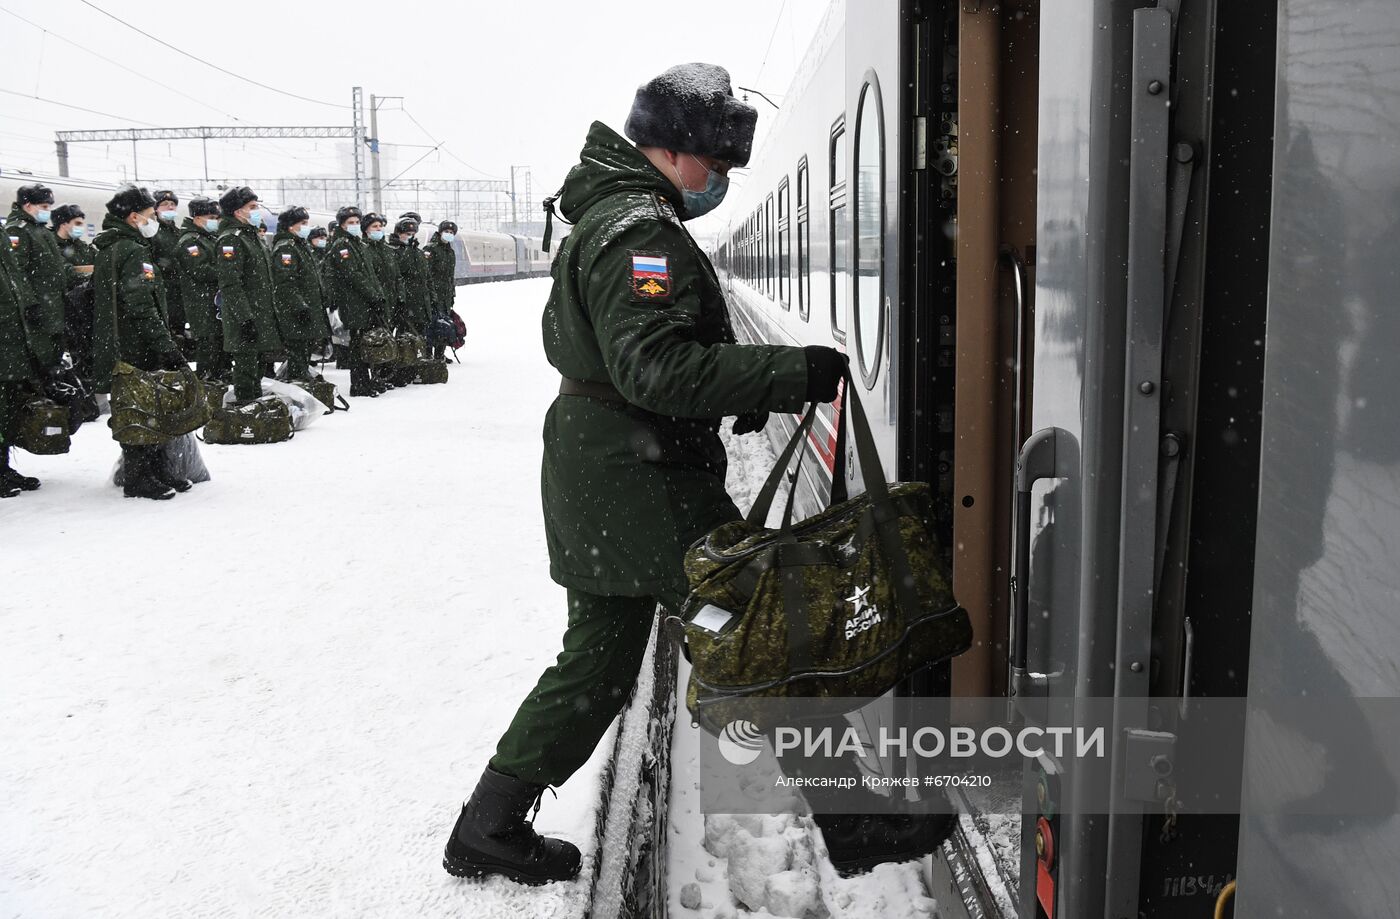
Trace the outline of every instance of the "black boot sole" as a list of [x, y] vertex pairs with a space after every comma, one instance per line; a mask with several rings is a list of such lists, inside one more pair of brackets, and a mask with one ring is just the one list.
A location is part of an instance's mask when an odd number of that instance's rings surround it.
[[489, 862], [474, 862], [456, 858], [444, 852], [443, 866], [448, 873], [459, 878], [479, 879], [491, 876], [501, 876], [518, 883], [530, 886], [540, 886], [550, 883], [573, 880], [578, 876], [579, 870], [577, 866], [571, 875], [565, 878], [548, 877], [526, 874], [513, 867]]

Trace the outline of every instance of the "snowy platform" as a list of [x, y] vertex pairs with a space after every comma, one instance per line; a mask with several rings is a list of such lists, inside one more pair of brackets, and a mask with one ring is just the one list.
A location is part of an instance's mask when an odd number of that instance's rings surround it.
[[[524, 693], [553, 658], [566, 621], [565, 591], [549, 580], [539, 497], [540, 425], [558, 384], [541, 351], [538, 318], [550, 282], [544, 279], [460, 288], [457, 301], [470, 337], [448, 385], [400, 389], [327, 417], [283, 445], [202, 447], [214, 480], [166, 503], [127, 499], [105, 483], [119, 451], [101, 422], [83, 428], [65, 457], [17, 457], [18, 468], [44, 479], [42, 490], [0, 504], [0, 734], [0, 913], [7, 917], [442, 916], [582, 916], [591, 882], [600, 778], [614, 739], [606, 737], [587, 766], [543, 805], [537, 824], [584, 847], [586, 864], [578, 882], [535, 889], [453, 879], [440, 867], [441, 851], [457, 812]], [[348, 389], [347, 373], [331, 370], [328, 377]]]

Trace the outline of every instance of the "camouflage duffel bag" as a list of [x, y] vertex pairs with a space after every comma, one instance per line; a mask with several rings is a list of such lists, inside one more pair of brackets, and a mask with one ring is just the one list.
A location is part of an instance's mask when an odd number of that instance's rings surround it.
[[321, 377], [307, 380], [294, 380], [288, 381], [304, 389], [320, 402], [328, 407], [327, 415], [337, 410], [348, 410], [349, 406], [345, 399], [340, 396], [336, 386], [329, 381]]
[[17, 429], [16, 445], [28, 452], [37, 455], [54, 455], [66, 453], [70, 450], [70, 412], [68, 407], [46, 398], [35, 398], [23, 405], [19, 413]]
[[207, 404], [211, 413], [222, 409], [225, 396], [229, 389], [229, 384], [219, 380], [205, 379], [200, 382], [203, 387]]
[[204, 430], [203, 441], [212, 444], [269, 444], [290, 440], [294, 433], [291, 413], [286, 403], [274, 395], [266, 395], [249, 402], [227, 406], [214, 413]]
[[205, 388], [191, 370], [142, 371], [120, 360], [113, 370], [110, 401], [112, 414], [108, 421], [115, 440], [127, 446], [150, 446], [163, 444], [172, 438], [197, 430], [209, 420], [210, 411]]
[[402, 333], [397, 339], [399, 354], [398, 363], [404, 367], [416, 367], [426, 350], [426, 343], [422, 336], [410, 333]]
[[448, 370], [446, 364], [441, 361], [431, 360], [424, 360], [418, 362], [415, 368], [415, 377], [414, 382], [420, 384], [442, 384], [448, 381]]
[[366, 366], [375, 367], [397, 362], [399, 358], [399, 345], [390, 332], [382, 327], [365, 331], [359, 338], [358, 357]]
[[[933, 527], [934, 504], [928, 483], [887, 483], [869, 427], [847, 372], [845, 392], [866, 492], [846, 501], [843, 462], [838, 465], [831, 507], [799, 523], [792, 524], [792, 491], [779, 529], [765, 527], [772, 501], [797, 449], [804, 446], [817, 412], [812, 403], [758, 495], [747, 518], [722, 525], [689, 546], [684, 564], [691, 592], [678, 615], [668, 617], [668, 627], [683, 629], [684, 650], [693, 664], [685, 702], [694, 719], [715, 735], [739, 717], [763, 727], [774, 712], [756, 700], [801, 697], [827, 700], [821, 707], [829, 713], [853, 710], [863, 700], [883, 694], [917, 670], [966, 651], [973, 639], [970, 618], [952, 597], [949, 570]], [[844, 425], [838, 423], [837, 457], [844, 455]]]

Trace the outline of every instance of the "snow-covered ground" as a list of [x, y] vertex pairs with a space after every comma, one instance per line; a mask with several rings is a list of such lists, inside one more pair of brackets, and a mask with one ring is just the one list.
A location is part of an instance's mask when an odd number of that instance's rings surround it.
[[[214, 480], [166, 503], [127, 499], [105, 482], [118, 451], [103, 423], [85, 426], [65, 457], [17, 457], [18, 468], [44, 478], [43, 489], [0, 505], [0, 917], [580, 916], [591, 867], [597, 788], [610, 737], [580, 773], [543, 803], [538, 825], [585, 847], [581, 881], [531, 890], [502, 881], [459, 882], [441, 869], [441, 851], [456, 814], [524, 693], [553, 658], [566, 621], [565, 591], [549, 580], [538, 489], [541, 421], [558, 383], [542, 354], [538, 324], [547, 279], [461, 288], [458, 299], [470, 336], [447, 386], [402, 388], [327, 417], [283, 445], [202, 447]], [[328, 377], [348, 388], [347, 373], [331, 370]]]
[[[585, 860], [579, 881], [536, 888], [452, 879], [440, 868], [441, 850], [454, 819], [519, 701], [554, 655], [565, 624], [564, 590], [549, 580], [538, 491], [541, 420], [557, 389], [557, 376], [542, 355], [538, 322], [549, 281], [541, 279], [458, 289], [470, 336], [448, 385], [399, 389], [320, 420], [286, 444], [201, 448], [214, 480], [168, 502], [128, 500], [106, 483], [118, 452], [103, 423], [86, 426], [65, 457], [17, 456], [19, 469], [44, 478], [42, 490], [0, 503], [0, 919], [11, 917], [561, 917], [583, 916], [596, 857], [595, 834], [603, 761], [614, 747], [611, 731], [583, 770], [544, 802], [536, 825], [581, 845]], [[706, 828], [695, 789], [697, 740], [684, 711], [677, 722], [671, 828], [671, 914], [705, 919], [782, 914], [779, 903], [803, 904], [806, 865], [820, 904], [812, 915], [867, 919], [931, 915], [919, 866], [889, 866], [849, 882], [834, 875], [808, 817], [781, 818], [753, 828], [746, 851], [784, 864], [729, 863], [704, 848]], [[745, 510], [774, 459], [763, 437], [730, 438], [730, 491]], [[749, 913], [730, 892], [733, 873], [770, 911]], [[681, 907], [682, 886], [701, 887], [701, 908]], [[347, 373], [328, 370], [329, 378], [348, 389]]]

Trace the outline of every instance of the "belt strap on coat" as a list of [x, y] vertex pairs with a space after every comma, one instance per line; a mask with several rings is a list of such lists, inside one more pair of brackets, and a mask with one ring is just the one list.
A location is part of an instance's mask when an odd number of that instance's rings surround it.
[[618, 402], [627, 402], [618, 390], [608, 382], [578, 380], [566, 377], [561, 377], [559, 393], [569, 395], [584, 396]]

